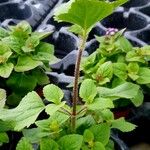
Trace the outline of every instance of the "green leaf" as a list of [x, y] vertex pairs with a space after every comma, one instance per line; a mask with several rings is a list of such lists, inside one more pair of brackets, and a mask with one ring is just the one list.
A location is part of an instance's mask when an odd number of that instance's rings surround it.
[[69, 118], [69, 116], [63, 113], [58, 112], [57, 111], [54, 115], [50, 116], [50, 118], [42, 120], [36, 121], [35, 124], [40, 128], [43, 130], [51, 131], [49, 130], [51, 129], [50, 126], [51, 126], [53, 122], [57, 123], [57, 125], [58, 127], [64, 124]]
[[18, 59], [17, 65], [16, 65], [14, 69], [15, 69], [16, 72], [23, 72], [31, 70], [39, 66], [43, 65], [44, 64], [40, 61], [34, 60], [31, 58], [33, 57], [27, 56], [23, 55], [25, 56], [20, 56]]
[[111, 89], [103, 87], [99, 87], [98, 90], [100, 96], [103, 97], [116, 99], [120, 98], [124, 98], [129, 99], [134, 98], [137, 94], [138, 91], [140, 87], [137, 85], [129, 82], [125, 82], [127, 83], [124, 83], [116, 87]]
[[115, 75], [119, 78], [123, 80], [126, 80], [127, 78], [127, 65], [124, 63], [114, 63], [113, 65], [114, 71], [114, 75]]
[[36, 47], [36, 51], [33, 57], [34, 59], [44, 61], [52, 62], [57, 59], [56, 58], [54, 55], [54, 46], [50, 44], [43, 42], [42, 42]]
[[4, 132], [8, 131], [13, 130], [13, 124], [12, 126], [11, 122], [7, 121], [9, 122], [0, 120], [0, 133], [3, 132]]
[[110, 126], [106, 123], [102, 123], [98, 125], [94, 125], [90, 128], [89, 129], [94, 135], [94, 140], [98, 142], [100, 142], [105, 145], [108, 143], [110, 136]]
[[49, 81], [50, 83], [49, 78], [45, 72], [41, 69], [36, 69], [32, 71], [33, 77], [35, 77], [37, 81], [38, 85], [45, 85], [49, 83]]
[[150, 69], [145, 67], [146, 68], [142, 67], [144, 68], [141, 67], [139, 70], [138, 74], [139, 78], [135, 81], [139, 84], [146, 84], [150, 83]]
[[135, 51], [129, 51], [126, 56], [126, 60], [129, 62], [138, 62], [145, 63], [145, 60], [143, 56], [139, 54]]
[[123, 51], [127, 53], [128, 52], [132, 50], [132, 46], [130, 42], [123, 36], [122, 35], [119, 39], [120, 46], [122, 50]]
[[1, 27], [0, 28], [0, 39], [4, 38], [8, 36], [9, 36], [9, 32], [5, 29]]
[[31, 34], [32, 30], [31, 26], [30, 25], [27, 21], [22, 21], [15, 26], [9, 26], [9, 29], [12, 31], [11, 34], [16, 37], [21, 39], [25, 39], [28, 38], [29, 34]]
[[64, 4], [57, 8], [54, 14], [55, 14], [55, 19], [59, 21], [63, 21], [71, 23], [78, 25], [84, 29], [86, 31], [93, 27], [98, 21], [100, 21], [104, 18], [112, 13], [116, 6], [117, 7], [120, 1], [121, 2], [123, 3], [127, 1], [128, 0], [119, 0], [118, 3], [114, 3], [104, 2], [97, 0], [72, 0], [67, 3]]
[[33, 32], [32, 35], [33, 36], [39, 37], [37, 38], [41, 40], [47, 37], [52, 33], [50, 32]]
[[62, 102], [58, 105], [54, 104], [50, 104], [46, 106], [45, 111], [46, 113], [50, 115], [54, 115], [58, 110], [64, 106], [66, 102], [64, 102], [66, 101]]
[[33, 36], [29, 37], [26, 41], [25, 46], [22, 47], [22, 49], [26, 54], [26, 52], [30, 52], [35, 51], [35, 47], [39, 45], [40, 41], [38, 37], [36, 36]]
[[76, 134], [72, 134], [70, 135], [66, 135], [60, 138], [60, 140], [58, 142], [60, 146], [60, 150], [80, 150], [81, 146], [82, 146], [83, 138], [81, 135]]
[[22, 138], [21, 139], [17, 145], [16, 150], [34, 150], [28, 139], [27, 139], [24, 137]]
[[83, 31], [81, 27], [77, 25], [72, 25], [71, 28], [70, 26], [68, 30], [73, 33], [81, 35], [83, 35]]
[[94, 136], [92, 132], [90, 130], [86, 129], [84, 132], [83, 137], [84, 142], [89, 142], [94, 140]]
[[118, 119], [113, 121], [112, 123], [112, 127], [110, 128], [114, 128], [118, 129], [123, 132], [129, 132], [135, 129], [136, 127], [137, 126], [131, 123], [127, 122], [126, 122], [124, 118], [120, 118]]
[[87, 79], [83, 81], [80, 87], [80, 89], [79, 94], [83, 101], [87, 102], [88, 103], [92, 103], [92, 100], [93, 102], [95, 95], [96, 97], [97, 92], [96, 85], [95, 85], [93, 80], [89, 79]]
[[97, 110], [109, 108], [114, 108], [114, 106], [112, 100], [108, 98], [96, 98], [91, 104], [87, 105], [87, 108], [90, 110], [94, 110], [92, 111]]
[[23, 95], [30, 91], [34, 90], [35, 86], [36, 88], [37, 82], [36, 77], [33, 76], [29, 74], [21, 73], [17, 73], [16, 72], [12, 73], [12, 74], [7, 81], [7, 84], [9, 87], [10, 88], [15, 92]]
[[0, 134], [0, 143], [9, 143], [9, 138], [7, 134], [8, 133], [2, 132]]
[[0, 88], [0, 108], [3, 108], [5, 106], [6, 98], [6, 91], [5, 90]]
[[77, 120], [76, 128], [78, 129], [82, 129], [82, 133], [84, 128], [84, 130], [90, 127], [95, 124], [95, 120], [94, 119], [91, 115], [86, 115], [88, 116], [82, 117], [78, 119]]
[[109, 110], [111, 109], [105, 109], [101, 111], [102, 117], [103, 119], [107, 121], [114, 120], [114, 114]]
[[53, 133], [42, 130], [39, 128], [33, 128], [31, 129], [24, 129], [23, 132], [24, 137], [28, 139], [31, 143], [39, 143], [43, 137], [47, 137], [52, 135]]
[[18, 54], [22, 54], [21, 49], [21, 43], [20, 43], [18, 38], [14, 36], [8, 36], [10, 37], [3, 38], [2, 41], [3, 42], [7, 45], [8, 45], [8, 47]]
[[94, 145], [93, 150], [106, 150], [104, 145], [100, 142], [95, 142]]
[[64, 93], [63, 92], [60, 88], [53, 84], [50, 84], [46, 86], [43, 88], [44, 97], [49, 101], [54, 103], [58, 105], [59, 104], [60, 104], [63, 97], [64, 97]]
[[143, 92], [139, 89], [139, 90], [137, 94], [134, 98], [131, 99], [132, 103], [137, 107], [140, 107], [138, 106], [142, 105], [144, 98]]
[[44, 109], [44, 105], [41, 99], [36, 92], [30, 92], [25, 96], [17, 107], [13, 109], [1, 109], [0, 112], [0, 119], [4, 121], [9, 121], [13, 122], [14, 126], [14, 130], [18, 131], [23, 129], [24, 127], [28, 127], [35, 122], [36, 119], [43, 109]]
[[93, 76], [100, 85], [107, 84], [105, 83], [110, 82], [111, 77], [112, 79], [113, 73], [113, 67], [111, 61], [107, 61], [109, 62], [106, 62], [99, 66], [99, 67], [95, 75], [93, 75]]
[[59, 147], [57, 143], [53, 140], [49, 138], [42, 138], [42, 139], [40, 143], [40, 150], [59, 150]]
[[5, 64], [0, 64], [0, 76], [4, 78], [8, 78], [12, 72], [14, 67], [15, 66], [11, 63], [3, 63]]

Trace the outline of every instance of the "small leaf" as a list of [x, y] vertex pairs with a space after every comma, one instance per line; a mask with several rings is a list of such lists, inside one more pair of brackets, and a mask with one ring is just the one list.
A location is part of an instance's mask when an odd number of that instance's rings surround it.
[[60, 140], [58, 142], [60, 146], [60, 150], [80, 150], [82, 145], [83, 139], [84, 138], [80, 135], [76, 134], [72, 134], [70, 135], [66, 135], [60, 138]]
[[135, 81], [139, 84], [146, 84], [150, 83], [150, 69], [145, 67], [146, 68], [142, 67], [144, 68], [141, 67], [139, 70], [138, 74], [139, 78]]
[[84, 132], [83, 137], [84, 142], [89, 142], [94, 140], [94, 136], [92, 132], [90, 130], [86, 129]]
[[5, 106], [6, 98], [6, 91], [5, 90], [0, 88], [0, 108], [3, 108]]
[[113, 65], [114, 71], [114, 75], [115, 75], [119, 78], [123, 80], [126, 80], [127, 78], [127, 65], [124, 63], [114, 63]]
[[93, 150], [106, 150], [104, 145], [100, 142], [95, 142], [94, 145]]
[[58, 105], [54, 104], [50, 104], [46, 106], [45, 111], [46, 113], [50, 115], [54, 115], [58, 110], [64, 106], [66, 102], [63, 102]]
[[9, 36], [9, 32], [5, 29], [1, 27], [0, 28], [0, 39], [4, 38], [8, 36]]
[[6, 63], [4, 64], [0, 64], [0, 76], [4, 78], [8, 78], [12, 72], [14, 67], [15, 66], [11, 63]]
[[42, 138], [42, 139], [40, 143], [40, 150], [59, 150], [59, 147], [57, 143], [53, 140], [49, 138]]
[[39, 37], [37, 38], [41, 40], [47, 37], [52, 33], [50, 32], [33, 32], [32, 35], [33, 36]]
[[16, 150], [34, 150], [28, 139], [27, 139], [24, 137], [22, 138], [21, 139], [17, 145]]
[[23, 72], [31, 70], [39, 66], [43, 65], [44, 64], [40, 61], [33, 60], [30, 56], [27, 56], [23, 55], [25, 56], [20, 56], [18, 59], [17, 65], [15, 67], [15, 71], [18, 72]]
[[0, 134], [0, 143], [9, 143], [9, 138], [7, 134], [8, 133], [2, 132]]
[[112, 128], [114, 128], [118, 129], [123, 132], [129, 132], [135, 129], [136, 127], [137, 126], [131, 123], [127, 122], [126, 122], [124, 118], [120, 118], [118, 119], [113, 121], [112, 124]]
[[89, 129], [94, 135], [94, 140], [98, 142], [100, 142], [105, 145], [108, 143], [110, 136], [110, 126], [106, 123], [101, 123], [103, 124], [95, 125], [94, 125], [90, 128]]
[[45, 86], [43, 89], [44, 96], [47, 100], [56, 104], [60, 104], [62, 99], [64, 95], [63, 91], [58, 87], [52, 84], [48, 84], [50, 85]]
[[97, 92], [96, 85], [95, 85], [93, 80], [89, 79], [87, 79], [83, 81], [80, 88], [79, 94], [80, 96], [83, 100], [84, 101], [88, 103], [92, 103], [92, 100], [93, 102], [95, 95], [96, 97]]
[[132, 103], [137, 107], [140, 107], [138, 106], [142, 105], [144, 98], [143, 92], [139, 89], [139, 90], [137, 94], [134, 98], [131, 99]]
[[123, 36], [122, 35], [119, 39], [120, 46], [123, 51], [127, 53], [128, 52], [132, 50], [132, 46], [130, 42]]

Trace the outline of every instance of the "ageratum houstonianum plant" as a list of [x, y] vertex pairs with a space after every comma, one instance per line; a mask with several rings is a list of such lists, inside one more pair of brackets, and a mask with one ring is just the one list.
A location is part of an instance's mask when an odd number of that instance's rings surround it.
[[[9, 122], [12, 126], [12, 130], [18, 131], [22, 131], [24, 136], [20, 141], [17, 146], [16, 150], [32, 150], [33, 148], [31, 144], [35, 143], [39, 145], [40, 150], [109, 150], [114, 150], [114, 144], [110, 137], [110, 133], [111, 129], [115, 128], [120, 130], [126, 132], [133, 130], [136, 126], [128, 122], [126, 122], [124, 118], [115, 119], [113, 114], [110, 109], [115, 107], [111, 98], [101, 97], [95, 83], [92, 79], [85, 79], [80, 86], [80, 88], [78, 84], [80, 75], [80, 65], [82, 54], [85, 48], [85, 44], [89, 33], [96, 23], [112, 13], [115, 8], [120, 5], [126, 2], [126, 0], [118, 0], [113, 2], [94, 0], [71, 0], [67, 3], [65, 3], [55, 10], [55, 19], [58, 21], [63, 21], [68, 22], [73, 24], [70, 30], [78, 34], [81, 40], [79, 46], [75, 69], [75, 75], [73, 91], [72, 105], [68, 106], [65, 101], [62, 101], [64, 94], [62, 90], [54, 84], [50, 84], [44, 87], [43, 92], [45, 99], [51, 102], [45, 106], [38, 94], [34, 91], [27, 94], [16, 108], [10, 110], [6, 109], [0, 109], [0, 119], [4, 122]], [[43, 110], [48, 114], [48, 118], [41, 120], [36, 120], [38, 116]], [[79, 96], [82, 100], [83, 104], [78, 104]], [[35, 122], [34, 128], [26, 129]]]

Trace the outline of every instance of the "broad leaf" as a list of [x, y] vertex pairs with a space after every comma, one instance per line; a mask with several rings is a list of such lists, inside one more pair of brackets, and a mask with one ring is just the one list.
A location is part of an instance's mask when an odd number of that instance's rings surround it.
[[63, 4], [63, 5], [56, 9], [55, 14], [55, 19], [57, 19], [59, 21], [63, 21], [79, 25], [81, 27], [86, 31], [90, 29], [93, 26], [99, 21], [100, 21], [104, 18], [109, 15], [113, 12], [114, 8], [121, 4], [125, 3], [128, 0], [119, 0], [116, 2], [112, 3], [99, 1], [100, 0], [72, 0], [67, 3]]
[[92, 103], [92, 100], [93, 102], [95, 95], [96, 97], [97, 92], [96, 85], [95, 85], [93, 80], [89, 79], [87, 79], [83, 81], [80, 88], [79, 94], [83, 101], [87, 102], [88, 103]]
[[16, 150], [34, 150], [32, 146], [32, 144], [30, 144], [29, 140], [24, 137], [22, 138], [21, 139], [17, 145]]
[[0, 76], [4, 78], [8, 78], [12, 72], [14, 67], [15, 66], [11, 63], [3, 63], [5, 64], [0, 64]]
[[4, 38], [8, 36], [9, 36], [9, 32], [5, 29], [1, 27], [0, 28], [0, 39]]
[[42, 140], [40, 142], [40, 150], [59, 150], [59, 147], [57, 143], [53, 140], [49, 138], [42, 138]]
[[60, 138], [60, 141], [59, 139], [58, 143], [60, 146], [60, 150], [80, 150], [82, 145], [83, 139], [84, 138], [80, 135], [76, 134], [72, 134], [70, 135], [66, 135]]
[[36, 119], [40, 113], [44, 108], [44, 105], [41, 99], [38, 95], [38, 94], [34, 92], [30, 92], [25, 96], [17, 107], [13, 109], [1, 109], [0, 112], [0, 119], [4, 121], [9, 121], [13, 122], [14, 126], [14, 130], [18, 130], [17, 131], [21, 130], [25, 127], [28, 127], [35, 122]]
[[40, 61], [34, 60], [31, 58], [33, 57], [27, 56], [23, 55], [25, 56], [20, 56], [18, 59], [17, 65], [16, 65], [14, 69], [15, 69], [16, 72], [23, 72], [31, 70], [39, 66], [43, 65], [44, 64]]
[[129, 132], [135, 129], [136, 127], [137, 126], [133, 124], [126, 121], [125, 120], [124, 118], [120, 118], [118, 119], [113, 121], [112, 124], [112, 128], [114, 128], [118, 129], [123, 132]]
[[104, 145], [100, 142], [95, 142], [94, 145], [93, 150], [106, 150]]
[[56, 104], [60, 104], [62, 99], [64, 96], [64, 94], [62, 90], [58, 87], [53, 84], [48, 84], [50, 85], [45, 86], [43, 90], [44, 96], [47, 100]]

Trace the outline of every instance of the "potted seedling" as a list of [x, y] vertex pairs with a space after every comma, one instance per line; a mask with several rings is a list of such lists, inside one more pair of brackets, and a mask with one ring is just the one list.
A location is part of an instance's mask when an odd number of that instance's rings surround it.
[[[81, 37], [81, 42], [79, 46], [75, 69], [75, 77], [74, 82], [73, 93], [72, 106], [67, 106], [66, 101], [62, 101], [64, 94], [62, 90], [54, 84], [50, 84], [44, 87], [43, 92], [45, 99], [50, 103], [45, 106], [40, 96], [34, 91], [29, 93], [25, 96], [17, 107], [13, 109], [0, 109], [0, 118], [3, 122], [8, 123], [12, 125], [12, 130], [17, 131], [22, 131], [24, 136], [17, 145], [16, 150], [33, 150], [32, 144], [38, 144], [40, 150], [91, 150], [103, 150], [108, 149], [112, 150], [115, 148], [114, 143], [110, 138], [111, 129], [115, 128], [120, 130], [126, 132], [133, 130], [136, 126], [128, 122], [126, 122], [124, 118], [115, 119], [114, 115], [111, 111], [111, 108], [114, 108], [113, 99], [108, 97], [106, 98], [101, 95], [104, 93], [101, 93], [94, 80], [90, 79], [85, 79], [81, 84], [79, 89], [80, 65], [82, 54], [85, 48], [85, 44], [89, 33], [96, 23], [113, 12], [116, 7], [126, 2], [126, 0], [120, 0], [112, 2], [95, 0], [72, 0], [67, 3], [62, 4], [55, 12], [55, 19], [58, 21], [63, 21], [75, 24], [71, 27], [71, 31], [77, 33]], [[42, 120], [37, 119], [38, 116], [44, 109], [48, 116]], [[128, 95], [129, 91], [125, 88], [131, 84], [126, 83], [121, 90], [123, 95]], [[138, 90], [137, 86], [132, 84], [131, 88]], [[79, 96], [82, 101], [82, 104], [78, 104]], [[34, 122], [36, 126], [28, 128]], [[133, 92], [134, 94], [130, 93], [129, 97], [130, 96], [135, 94], [134, 90]], [[116, 88], [114, 91], [117, 92]]]
[[9, 29], [7, 30], [3, 28], [0, 28], [0, 82], [1, 80], [0, 86], [4, 88], [8, 91], [10, 91], [8, 99], [7, 104], [12, 105], [14, 106], [18, 104], [20, 99], [24, 96], [30, 91], [34, 90], [37, 85], [41, 86], [49, 83], [49, 79], [45, 72], [46, 70], [50, 70], [49, 63], [55, 60], [54, 53], [54, 49], [52, 45], [45, 42], [40, 41], [50, 34], [49, 32], [32, 32], [32, 29], [30, 25], [25, 21], [23, 21], [21, 22], [15, 26], [9, 26]]

